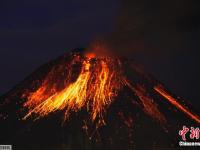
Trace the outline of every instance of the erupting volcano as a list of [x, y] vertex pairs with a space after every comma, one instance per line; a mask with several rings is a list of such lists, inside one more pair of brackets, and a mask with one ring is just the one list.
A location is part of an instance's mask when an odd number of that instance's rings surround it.
[[[25, 119], [34, 113], [39, 115], [39, 117], [47, 115], [52, 112], [59, 110], [65, 110], [65, 118], [73, 111], [78, 111], [83, 108], [86, 108], [91, 116], [91, 119], [94, 121], [97, 117], [103, 124], [103, 114], [112, 102], [114, 98], [117, 94], [123, 84], [123, 77], [121, 73], [120, 61], [116, 59], [112, 59], [108, 57], [102, 57], [96, 58], [94, 54], [86, 54], [86, 56], [82, 56], [76, 53], [72, 55], [72, 61], [68, 64], [67, 68], [60, 66], [59, 65], [58, 69], [61, 69], [61, 72], [66, 72], [66, 75], [63, 80], [64, 84], [63, 88], [60, 91], [59, 87], [60, 83], [52, 83], [51, 79], [58, 72], [56, 67], [48, 74], [45, 80], [39, 88], [35, 91], [31, 93], [28, 93], [28, 100], [23, 106], [30, 108], [29, 113], [24, 117]], [[80, 70], [76, 76], [74, 71], [76, 66], [80, 66]], [[74, 76], [78, 77], [73, 81]]]
[[[93, 53], [86, 53], [82, 55], [79, 53], [72, 53], [71, 56], [71, 61], [67, 64], [62, 64], [52, 69], [45, 79], [41, 86], [35, 91], [26, 93], [23, 97], [27, 97], [27, 101], [24, 103], [24, 107], [29, 107], [29, 112], [24, 118], [30, 117], [33, 113], [41, 117], [45, 116], [49, 114], [58, 110], [65, 110], [65, 118], [69, 116], [70, 113], [74, 111], [76, 112], [81, 109], [85, 108], [91, 116], [92, 121], [94, 121], [98, 118], [103, 124], [103, 116], [106, 111], [110, 105], [114, 100], [118, 93], [123, 87], [123, 86], [127, 86], [133, 90], [134, 94], [136, 94], [143, 104], [145, 110], [151, 115], [160, 120], [164, 122], [165, 118], [159, 111], [151, 98], [147, 96], [146, 89], [140, 85], [134, 85], [134, 83], [130, 83], [129, 79], [126, 77], [124, 69], [121, 60], [117, 58], [113, 58], [109, 56], [97, 56]], [[179, 109], [191, 118], [200, 124], [200, 118], [196, 115], [191, 113], [186, 107], [182, 105], [166, 91], [158, 84], [154, 86], [152, 90], [153, 90], [168, 100], [171, 104]], [[66, 74], [62, 81], [54, 81], [51, 79], [57, 77], [58, 70]], [[78, 66], [80, 67], [80, 71], [76, 74], [72, 71]], [[63, 88], [60, 88], [60, 82], [63, 84]], [[78, 77], [73, 81], [74, 76]]]
[[[163, 113], [169, 108], [176, 111], [186, 116], [185, 118], [190, 122], [200, 124], [200, 117], [189, 109], [189, 107], [185, 106], [182, 101], [178, 99], [165, 88], [162, 84], [146, 73], [131, 60], [109, 55], [99, 55], [94, 52], [78, 49], [69, 52], [42, 67], [30, 76], [15, 88], [2, 97], [0, 103], [3, 121], [8, 122], [14, 118], [17, 118], [18, 126], [24, 124], [21, 122], [29, 122], [43, 120], [49, 116], [57, 115], [62, 116], [62, 124], [69, 124], [77, 114], [80, 115], [82, 120], [78, 120], [81, 125], [80, 125], [90, 138], [95, 138], [99, 140], [101, 136], [101, 129], [107, 126], [121, 129], [123, 124], [129, 129], [126, 137], [118, 137], [123, 139], [128, 138], [128, 145], [133, 143], [132, 138], [133, 126], [138, 123], [134, 119], [137, 113], [138, 108], [143, 112], [155, 120], [161, 127], [165, 128], [168, 122], [167, 113]], [[113, 143], [114, 139], [109, 134], [109, 138]], [[110, 133], [103, 131], [102, 130], [104, 136]], [[5, 112], [6, 109], [11, 110], [11, 112]], [[120, 134], [120, 136], [124, 136], [124, 134]]]

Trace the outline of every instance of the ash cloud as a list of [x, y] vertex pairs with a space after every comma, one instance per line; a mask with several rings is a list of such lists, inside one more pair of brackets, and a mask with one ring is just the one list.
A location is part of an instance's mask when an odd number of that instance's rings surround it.
[[199, 58], [200, 54], [200, 44], [199, 40], [200, 30], [200, 1], [196, 0], [169, 0], [165, 1], [155, 0], [121, 0], [121, 8], [115, 24], [114, 31], [104, 38], [105, 43], [109, 46], [113, 53], [133, 59], [145, 66], [146, 71], [152, 73], [156, 78], [164, 83], [168, 87], [178, 95], [190, 100], [195, 106], [199, 106], [199, 98], [198, 91], [200, 82], [199, 78], [200, 74], [199, 67], [200, 62]]
[[187, 40], [187, 32], [191, 32], [199, 30], [200, 24], [199, 17], [200, 19], [200, 6], [198, 1], [192, 0], [170, 0], [166, 1], [154, 0], [122, 0], [121, 3], [120, 12], [116, 20], [114, 31], [105, 38], [105, 43], [116, 53], [130, 57], [130, 55], [139, 52], [153, 52], [157, 51], [158, 53], [166, 49], [178, 49], [186, 47], [185, 43]]

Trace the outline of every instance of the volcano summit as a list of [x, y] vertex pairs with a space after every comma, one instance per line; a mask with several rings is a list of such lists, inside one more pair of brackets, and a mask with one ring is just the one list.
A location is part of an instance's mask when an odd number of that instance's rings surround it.
[[[42, 66], [14, 88], [0, 98], [1, 126], [0, 130], [3, 135], [0, 140], [6, 143], [11, 142], [17, 145], [16, 147], [20, 149], [30, 149], [29, 145], [34, 145], [34, 140], [38, 141], [42, 145], [49, 143], [54, 143], [54, 149], [61, 149], [59, 144], [60, 138], [65, 148], [72, 149], [130, 149], [142, 147], [160, 148], [163, 142], [166, 147], [167, 143], [173, 148], [173, 139], [169, 137], [175, 133], [177, 129], [182, 123], [195, 124], [200, 124], [200, 117], [189, 109], [190, 107], [185, 105], [182, 100], [178, 99], [172, 94], [158, 81], [154, 79], [151, 75], [147, 74], [133, 61], [110, 55], [98, 55], [94, 52], [89, 51], [82, 49], [75, 49]], [[144, 141], [149, 144], [143, 145], [141, 136], [134, 140], [134, 133], [139, 134], [150, 134], [149, 129], [156, 133], [160, 130], [157, 136], [149, 135], [156, 142]], [[30, 143], [19, 148], [21, 142]], [[163, 139], [156, 139], [162, 134]], [[19, 141], [19, 137], [24, 140]], [[180, 118], [177, 121], [176, 117]]]

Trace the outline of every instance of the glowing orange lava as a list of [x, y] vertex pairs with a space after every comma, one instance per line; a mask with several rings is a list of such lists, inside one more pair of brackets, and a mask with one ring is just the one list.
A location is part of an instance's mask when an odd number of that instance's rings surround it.
[[[24, 107], [28, 109], [28, 113], [25, 115], [24, 120], [31, 116], [36, 116], [36, 119], [46, 116], [51, 113], [62, 110], [65, 112], [64, 118], [67, 119], [72, 112], [77, 112], [83, 110], [87, 110], [92, 121], [97, 121], [97, 123], [102, 125], [105, 124], [104, 115], [108, 108], [114, 100], [121, 89], [125, 86], [132, 90], [133, 93], [137, 98], [140, 102], [142, 108], [148, 115], [162, 123], [166, 123], [166, 120], [163, 114], [160, 112], [154, 99], [150, 96], [146, 87], [140, 84], [136, 84], [129, 81], [124, 73], [123, 67], [119, 59], [106, 56], [102, 57], [98, 57], [93, 53], [86, 53], [83, 55], [73, 55], [72, 59], [68, 63], [64, 63], [59, 66], [55, 66], [49, 73], [44, 80], [40, 86], [32, 92], [24, 93], [23, 98], [25, 97], [27, 101], [24, 103]], [[151, 91], [155, 91], [162, 96], [167, 100], [174, 106], [186, 114], [192, 119], [199, 123], [200, 123], [200, 119], [199, 116], [192, 113], [185, 107], [181, 104], [160, 86], [156, 86], [151, 89]], [[61, 77], [64, 80], [60, 80]]]
[[174, 98], [165, 90], [163, 90], [165, 89], [161, 87], [163, 86], [155, 86], [154, 89], [156, 91], [161, 95], [167, 100], [174, 106], [183, 112], [187, 115], [192, 119], [199, 123], [200, 125], [200, 117], [198, 115], [194, 114], [181, 104]]
[[[45, 84], [29, 96], [27, 102], [23, 105], [30, 109], [28, 114], [23, 118], [25, 119], [31, 115], [36, 114], [42, 117], [47, 115], [58, 110], [65, 110], [65, 118], [67, 118], [71, 112], [77, 112], [82, 108], [86, 108], [90, 114], [93, 121], [98, 118], [99, 121], [104, 124], [105, 123], [103, 119], [103, 114], [107, 107], [111, 104], [113, 99], [117, 94], [117, 92], [122, 84], [120, 79], [121, 77], [120, 73], [115, 71], [117, 67], [112, 64], [116, 65], [116, 61], [106, 58], [99, 58], [98, 60], [94, 60], [94, 55], [88, 54], [82, 61], [82, 68], [80, 73], [78, 77], [75, 82], [70, 83], [70, 84], [60, 91], [50, 92], [46, 95], [46, 88]], [[119, 64], [116, 66], [119, 67]]]
[[164, 116], [159, 110], [157, 107], [157, 105], [151, 97], [149, 96], [148, 95], [144, 88], [140, 85], [139, 85], [135, 87], [130, 84], [130, 81], [129, 83], [126, 79], [124, 80], [127, 86], [129, 86], [130, 89], [137, 95], [139, 99], [142, 103], [142, 104], [144, 111], [145, 112], [153, 118], [157, 120], [161, 123], [166, 123], [166, 120]]

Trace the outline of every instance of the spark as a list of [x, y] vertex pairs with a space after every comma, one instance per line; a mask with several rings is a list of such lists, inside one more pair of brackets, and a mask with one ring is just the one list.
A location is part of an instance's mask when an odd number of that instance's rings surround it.
[[[132, 90], [133, 93], [137, 98], [139, 100], [142, 107], [143, 111], [153, 118], [164, 124], [167, 122], [164, 115], [160, 111], [158, 106], [155, 101], [150, 95], [146, 87], [138, 83], [134, 83], [130, 82], [124, 72], [124, 69], [122, 65], [120, 60], [111, 56], [101, 56], [97, 57], [94, 53], [86, 53], [83, 55], [74, 55], [70, 63], [68, 64], [62, 64], [62, 66], [58, 66], [50, 71], [39, 88], [32, 92], [29, 92], [23, 95], [27, 100], [23, 106], [29, 110], [23, 119], [26, 119], [32, 116], [36, 116], [36, 119], [47, 116], [51, 113], [62, 110], [64, 111], [64, 120], [68, 119], [72, 112], [78, 112], [85, 109], [88, 113], [92, 122], [97, 122], [100, 126], [106, 124], [104, 117], [106, 112], [110, 106], [115, 100], [118, 94], [125, 86]], [[156, 86], [151, 89], [151, 91], [155, 91], [167, 100], [173, 105], [197, 122], [200, 123], [200, 119], [199, 116], [194, 114], [188, 110], [185, 106], [180, 103], [167, 92], [160, 86]], [[67, 72], [64, 77], [64, 84], [59, 80], [51, 80], [55, 78], [59, 78], [59, 74], [63, 72]], [[80, 64], [80, 70], [77, 72], [73, 72], [74, 68], [74, 64]], [[63, 84], [62, 88], [58, 88], [60, 84]], [[74, 76], [78, 78], [74, 79]]]
[[[118, 79], [122, 76], [114, 70], [112, 63], [116, 60], [111, 60], [107, 58], [99, 59], [95, 63], [91, 63], [95, 56], [90, 54], [86, 56], [82, 63], [82, 68], [80, 74], [76, 80], [76, 81], [70, 84], [61, 91], [57, 91], [54, 93], [49, 93], [47, 94], [43, 91], [46, 91], [45, 86], [42, 86], [28, 97], [28, 101], [23, 105], [30, 109], [28, 113], [24, 118], [25, 119], [29, 117], [33, 114], [37, 114], [39, 118], [47, 115], [58, 110], [65, 110], [65, 118], [68, 118], [71, 112], [76, 112], [86, 107], [91, 116], [91, 118], [94, 122], [98, 118], [101, 123], [105, 124], [103, 117], [104, 112], [107, 107], [112, 103], [113, 99], [117, 94], [118, 89], [119, 90], [122, 83]], [[47, 95], [50, 97], [46, 98], [46, 96]]]

